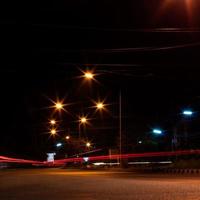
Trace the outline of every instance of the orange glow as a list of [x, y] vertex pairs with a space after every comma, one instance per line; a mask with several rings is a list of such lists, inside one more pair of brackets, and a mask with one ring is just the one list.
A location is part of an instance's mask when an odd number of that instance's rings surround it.
[[96, 104], [96, 108], [100, 110], [104, 109], [104, 105], [105, 106], [102, 102], [100, 102]]
[[194, 5], [192, 0], [185, 0], [185, 2], [187, 10], [189, 17], [193, 17], [192, 16], [193, 7]]
[[63, 108], [64, 105], [60, 102], [57, 102], [56, 104], [55, 102], [55, 108], [58, 110], [64, 109]]
[[100, 112], [104, 111], [108, 112], [107, 108], [108, 104], [105, 104], [105, 99], [101, 100], [103, 99], [98, 99], [98, 101], [96, 101], [92, 100], [92, 101], [94, 105], [93, 107], [96, 109], [96, 113], [98, 110]]
[[81, 117], [80, 120], [81, 123], [83, 124], [87, 123], [87, 118], [85, 117]]
[[182, 0], [178, 1], [172, 0], [164, 0], [161, 5], [161, 6], [159, 10], [159, 15], [161, 15], [166, 12], [166, 10], [171, 8], [172, 7], [182, 8], [181, 7], [185, 10], [182, 11], [185, 11], [186, 9], [187, 13], [188, 16], [191, 20], [195, 6], [195, 3], [199, 3], [197, 1], [193, 0]]
[[80, 87], [81, 87], [85, 84], [87, 84], [87, 86], [91, 87], [93, 83], [98, 83], [98, 84], [100, 83], [96, 80], [96, 76], [99, 76], [97, 75], [99, 74], [95, 73], [95, 69], [91, 69], [81, 70], [80, 68], [81, 74], [78, 78], [81, 78], [82, 80]]
[[64, 111], [68, 113], [69, 113], [67, 109], [66, 111], [66, 107], [67, 107], [72, 104], [70, 103], [65, 104], [65, 98], [61, 99], [60, 100], [57, 96], [56, 101], [54, 101], [50, 99], [50, 101], [51, 101], [53, 105], [50, 107], [48, 108], [53, 108], [54, 110], [54, 112], [59, 112]]
[[66, 140], [69, 140], [70, 138], [70, 136], [66, 136]]
[[50, 131], [52, 135], [56, 135], [56, 131], [57, 130], [53, 129]]
[[50, 122], [53, 126], [54, 124], [55, 126], [56, 122], [55, 120], [51, 120]]
[[93, 72], [89, 71], [85, 71], [87, 72], [84, 72], [84, 76], [87, 80], [91, 80], [94, 79], [94, 75]]
[[91, 145], [90, 141], [89, 143], [88, 141], [86, 144], [86, 147], [90, 147]]

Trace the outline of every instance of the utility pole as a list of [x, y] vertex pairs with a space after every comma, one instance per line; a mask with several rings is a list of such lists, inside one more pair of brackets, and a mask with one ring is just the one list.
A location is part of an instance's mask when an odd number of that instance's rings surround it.
[[79, 142], [81, 138], [81, 126], [80, 121], [78, 126], [79, 138]]
[[120, 88], [119, 97], [119, 146], [120, 160], [119, 158], [120, 163], [120, 167], [122, 167], [122, 160], [121, 156], [122, 152], [122, 101], [121, 94], [121, 90]]

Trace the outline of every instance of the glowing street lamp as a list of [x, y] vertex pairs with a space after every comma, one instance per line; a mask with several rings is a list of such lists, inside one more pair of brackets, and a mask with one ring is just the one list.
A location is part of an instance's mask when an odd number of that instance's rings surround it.
[[101, 102], [100, 102], [96, 104], [96, 108], [99, 110], [100, 110], [104, 109], [105, 105]]
[[61, 147], [62, 145], [62, 143], [58, 143], [57, 142], [56, 147]]
[[85, 125], [88, 124], [88, 119], [84, 116], [82, 117], [80, 117], [79, 120], [78, 128], [79, 130], [79, 139], [81, 139], [81, 125]]
[[191, 110], [185, 110], [181, 113], [185, 116], [192, 116], [193, 115], [193, 111]]
[[86, 145], [86, 147], [89, 147], [87, 148], [91, 147], [91, 143], [89, 142], [87, 142]]
[[158, 129], [153, 129], [153, 133], [157, 135], [161, 135], [162, 134], [162, 130]]
[[81, 117], [80, 120], [81, 125], [82, 124], [86, 124], [87, 122], [87, 118], [85, 117]]
[[55, 107], [58, 111], [59, 110], [63, 109], [63, 104], [61, 102], [57, 102], [56, 104], [55, 102]]
[[56, 123], [56, 121], [55, 120], [51, 120], [50, 123], [51, 125], [55, 125]]
[[66, 140], [69, 140], [70, 138], [70, 136], [66, 136]]
[[84, 72], [84, 77], [85, 79], [90, 80], [94, 79], [94, 75], [91, 71], [88, 71]]
[[50, 133], [52, 134], [50, 135], [56, 135], [56, 129], [51, 129]]

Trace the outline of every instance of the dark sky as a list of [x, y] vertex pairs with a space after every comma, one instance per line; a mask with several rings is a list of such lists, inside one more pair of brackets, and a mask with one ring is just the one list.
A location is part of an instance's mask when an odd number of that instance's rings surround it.
[[[78, 115], [84, 107], [90, 107], [91, 99], [107, 97], [106, 102], [111, 103], [109, 107], [111, 114], [107, 114], [104, 119], [95, 119], [88, 133], [94, 142], [99, 141], [100, 145], [112, 145], [114, 136], [117, 131], [117, 119], [110, 116], [118, 114], [118, 92], [120, 87], [122, 91], [124, 132], [132, 139], [145, 134], [154, 126], [162, 126], [167, 129], [172, 128], [165, 123], [169, 118], [177, 120], [177, 115], [186, 107], [194, 107], [197, 111], [199, 107], [200, 74], [198, 69], [200, 65], [200, 16], [199, 12], [200, 4], [197, 0], [186, 6], [185, 1], [180, 1], [164, 4], [164, 0], [135, 0], [123, 2], [119, 1], [99, 1], [79, 0], [75, 1], [50, 2], [46, 4], [36, 3], [31, 6], [31, 10], [22, 10], [20, 18], [18, 15], [22, 8], [6, 5], [12, 14], [2, 13], [2, 47], [3, 51], [0, 70], [1, 74], [0, 84], [1, 96], [1, 125], [0, 154], [28, 156], [40, 156], [45, 154], [52, 144], [48, 139], [48, 134], [43, 134], [48, 131], [47, 122], [52, 111], [44, 108], [52, 105], [48, 98], [53, 100], [67, 96], [66, 101], [75, 103], [69, 107], [69, 111]], [[81, 80], [73, 78], [81, 75], [80, 69], [96, 68], [96, 72], [101, 74], [97, 77], [100, 84], [95, 83], [89, 90], [86, 85], [80, 88]], [[75, 118], [63, 113], [61, 126], [65, 131], [69, 128], [76, 134], [76, 128]], [[103, 124], [107, 126], [107, 130], [98, 130], [93, 127], [102, 127]]]

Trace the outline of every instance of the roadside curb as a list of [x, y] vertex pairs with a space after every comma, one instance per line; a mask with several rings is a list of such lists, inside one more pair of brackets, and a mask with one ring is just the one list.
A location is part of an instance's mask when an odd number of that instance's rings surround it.
[[163, 171], [166, 173], [169, 174], [193, 174], [200, 175], [200, 169], [167, 169]]

